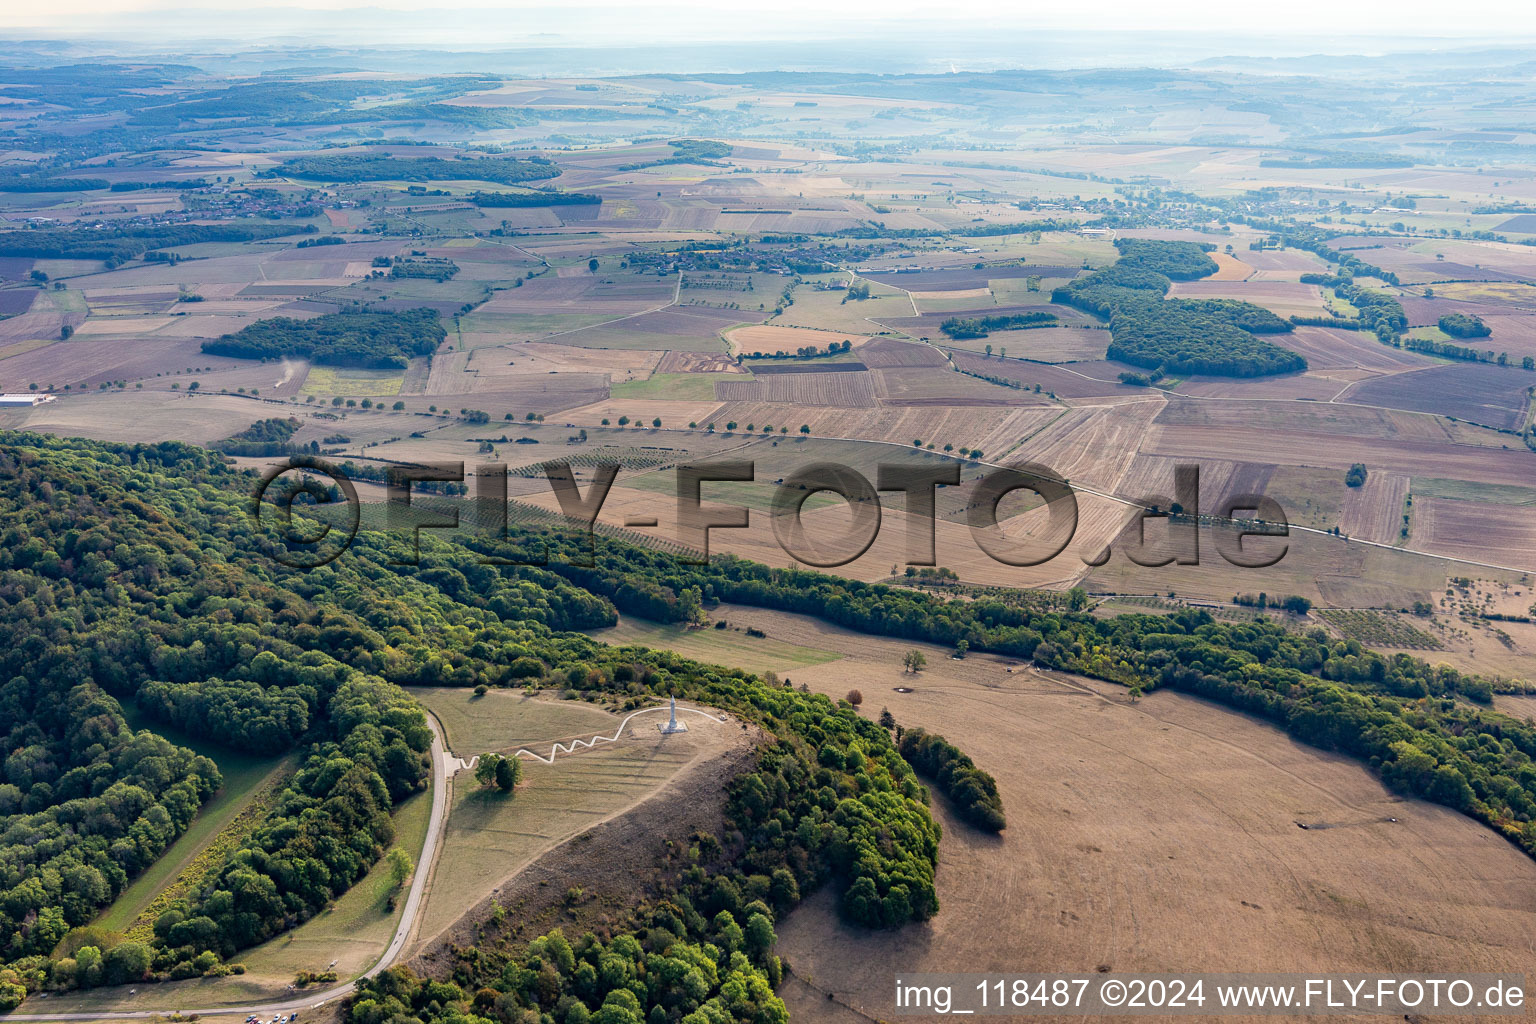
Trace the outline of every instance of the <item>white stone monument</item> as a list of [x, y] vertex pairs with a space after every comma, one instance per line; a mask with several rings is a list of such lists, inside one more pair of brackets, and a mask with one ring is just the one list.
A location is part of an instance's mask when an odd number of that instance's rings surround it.
[[677, 709], [675, 697], [670, 699], [670, 721], [657, 725], [661, 733], [666, 734], [682, 733], [687, 731], [687, 726], [678, 720], [676, 714]]

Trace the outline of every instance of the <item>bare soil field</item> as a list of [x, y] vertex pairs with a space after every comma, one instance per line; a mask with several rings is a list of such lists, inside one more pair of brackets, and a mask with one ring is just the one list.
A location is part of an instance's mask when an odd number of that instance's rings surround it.
[[[981, 834], [954, 818], [940, 796], [933, 799], [945, 830], [938, 875], [941, 911], [931, 922], [888, 933], [845, 928], [825, 895], [814, 899], [779, 924], [779, 955], [814, 988], [785, 985], [791, 1012], [824, 1021], [843, 1004], [868, 1017], [888, 1017], [893, 971], [952, 970], [957, 962], [974, 971], [1086, 971], [1102, 966], [1115, 974], [1180, 970], [1532, 970], [1536, 926], [1536, 864], [1474, 821], [1436, 805], [1404, 799], [1388, 791], [1357, 762], [1296, 743], [1267, 724], [1182, 694], [1157, 692], [1132, 705], [1121, 688], [1069, 676], [1046, 677], [986, 655], [953, 662], [942, 648], [854, 634], [812, 619], [727, 605], [716, 614], [762, 629], [770, 639], [841, 653], [841, 661], [795, 669], [793, 680], [838, 698], [854, 685], [863, 690], [867, 715], [889, 706], [900, 724], [942, 732], [997, 778], [1011, 825], [1000, 837]], [[915, 646], [927, 651], [929, 668], [915, 676], [902, 672], [901, 654]]]
[[1536, 518], [1531, 509], [1523, 506], [1430, 497], [1415, 498], [1412, 516], [1412, 535], [1414, 546], [1442, 554], [1536, 570]]
[[1169, 298], [1213, 298], [1242, 300], [1264, 307], [1283, 317], [1294, 315], [1307, 316], [1319, 316], [1325, 313], [1319, 286], [1277, 281], [1263, 281], [1233, 282], [1207, 278], [1199, 281], [1175, 281], [1168, 294]]
[[858, 348], [858, 358], [871, 369], [886, 369], [920, 367], [947, 367], [948, 362], [941, 350], [930, 346], [880, 337]]
[[1502, 429], [1517, 429], [1524, 425], [1529, 396], [1526, 390], [1536, 383], [1536, 377], [1525, 371], [1488, 364], [1464, 363], [1441, 365], [1361, 382], [1344, 393], [1340, 400], [1408, 410], [1438, 413]]
[[701, 307], [687, 308], [672, 306], [663, 310], [644, 313], [562, 334], [556, 339], [559, 344], [587, 348], [626, 348], [719, 353], [725, 349], [719, 335], [722, 329], [738, 322], [760, 318], [764, 314], [744, 311], [716, 311]]
[[1342, 532], [1353, 538], [1391, 544], [1400, 541], [1410, 478], [1405, 474], [1369, 473], [1365, 484], [1357, 488], [1349, 488], [1338, 524]]
[[1312, 326], [1301, 326], [1286, 334], [1269, 336], [1274, 343], [1298, 353], [1307, 359], [1309, 367], [1313, 370], [1348, 367], [1357, 367], [1382, 373], [1388, 373], [1407, 368], [1432, 365], [1434, 361], [1425, 356], [1381, 344], [1373, 333]]

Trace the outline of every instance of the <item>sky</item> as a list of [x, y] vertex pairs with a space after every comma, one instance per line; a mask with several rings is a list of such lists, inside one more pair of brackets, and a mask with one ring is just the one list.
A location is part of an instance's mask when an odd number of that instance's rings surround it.
[[1031, 4], [1010, 0], [971, 0], [955, 11], [927, 0], [666, 0], [660, 3], [567, 3], [555, 0], [284, 0], [64, 0], [32, 5], [15, 0], [0, 5], [0, 29], [13, 36], [20, 30], [49, 35], [145, 34], [256, 39], [294, 34], [350, 34], [354, 43], [497, 46], [540, 45], [612, 45], [786, 38], [805, 32], [824, 38], [916, 33], [1026, 32], [1030, 29], [1193, 32], [1312, 42], [1311, 52], [1334, 51], [1342, 37], [1443, 38], [1491, 42], [1536, 37], [1536, 5], [1508, 0], [1351, 0], [1289, 0], [1281, 5], [1228, 0], [1075, 0], [1069, 3]]

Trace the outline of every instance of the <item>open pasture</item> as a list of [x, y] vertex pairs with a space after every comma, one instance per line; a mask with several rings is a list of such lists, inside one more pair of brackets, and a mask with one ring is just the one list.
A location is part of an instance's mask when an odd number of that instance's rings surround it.
[[[467, 910], [546, 851], [639, 803], [686, 774], [707, 771], [712, 760], [746, 739], [741, 727], [689, 714], [689, 732], [665, 737], [655, 727], [653, 714], [634, 720], [617, 742], [557, 757], [552, 765], [524, 758], [524, 779], [514, 796], [481, 788], [468, 770], [459, 773], [450, 781], [453, 802], [441, 850], [415, 936], [424, 945], [450, 927]], [[613, 734], [623, 719], [573, 702], [558, 703], [559, 712], [535, 706], [551, 702], [510, 697], [470, 708], [467, 713], [487, 720], [474, 733], [483, 748], [454, 746], [453, 755], [465, 759], [487, 751], [510, 755], [524, 745], [546, 756], [553, 742]], [[469, 691], [416, 691], [429, 709], [457, 715], [451, 708], [469, 695]], [[539, 721], [523, 721], [531, 714]]]

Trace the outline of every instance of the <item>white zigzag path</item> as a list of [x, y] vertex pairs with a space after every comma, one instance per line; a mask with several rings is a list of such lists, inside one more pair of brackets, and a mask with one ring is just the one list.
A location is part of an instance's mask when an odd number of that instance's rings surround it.
[[[596, 735], [589, 739], [576, 739], [568, 743], [557, 742], [552, 745], [547, 757], [525, 747], [516, 749], [511, 756], [521, 756], [550, 765], [554, 764], [556, 756], [573, 754], [579, 750], [590, 749], [601, 743], [613, 743], [619, 740], [632, 719], [639, 715], [670, 710], [665, 704], [633, 711], [622, 720], [612, 736]], [[446, 774], [451, 776], [461, 771], [473, 769], [479, 758], [477, 754], [467, 760], [448, 754], [446, 766]], [[715, 715], [699, 709], [677, 705], [677, 711], [700, 715], [714, 722], [726, 722], [730, 718], [726, 715]]]

